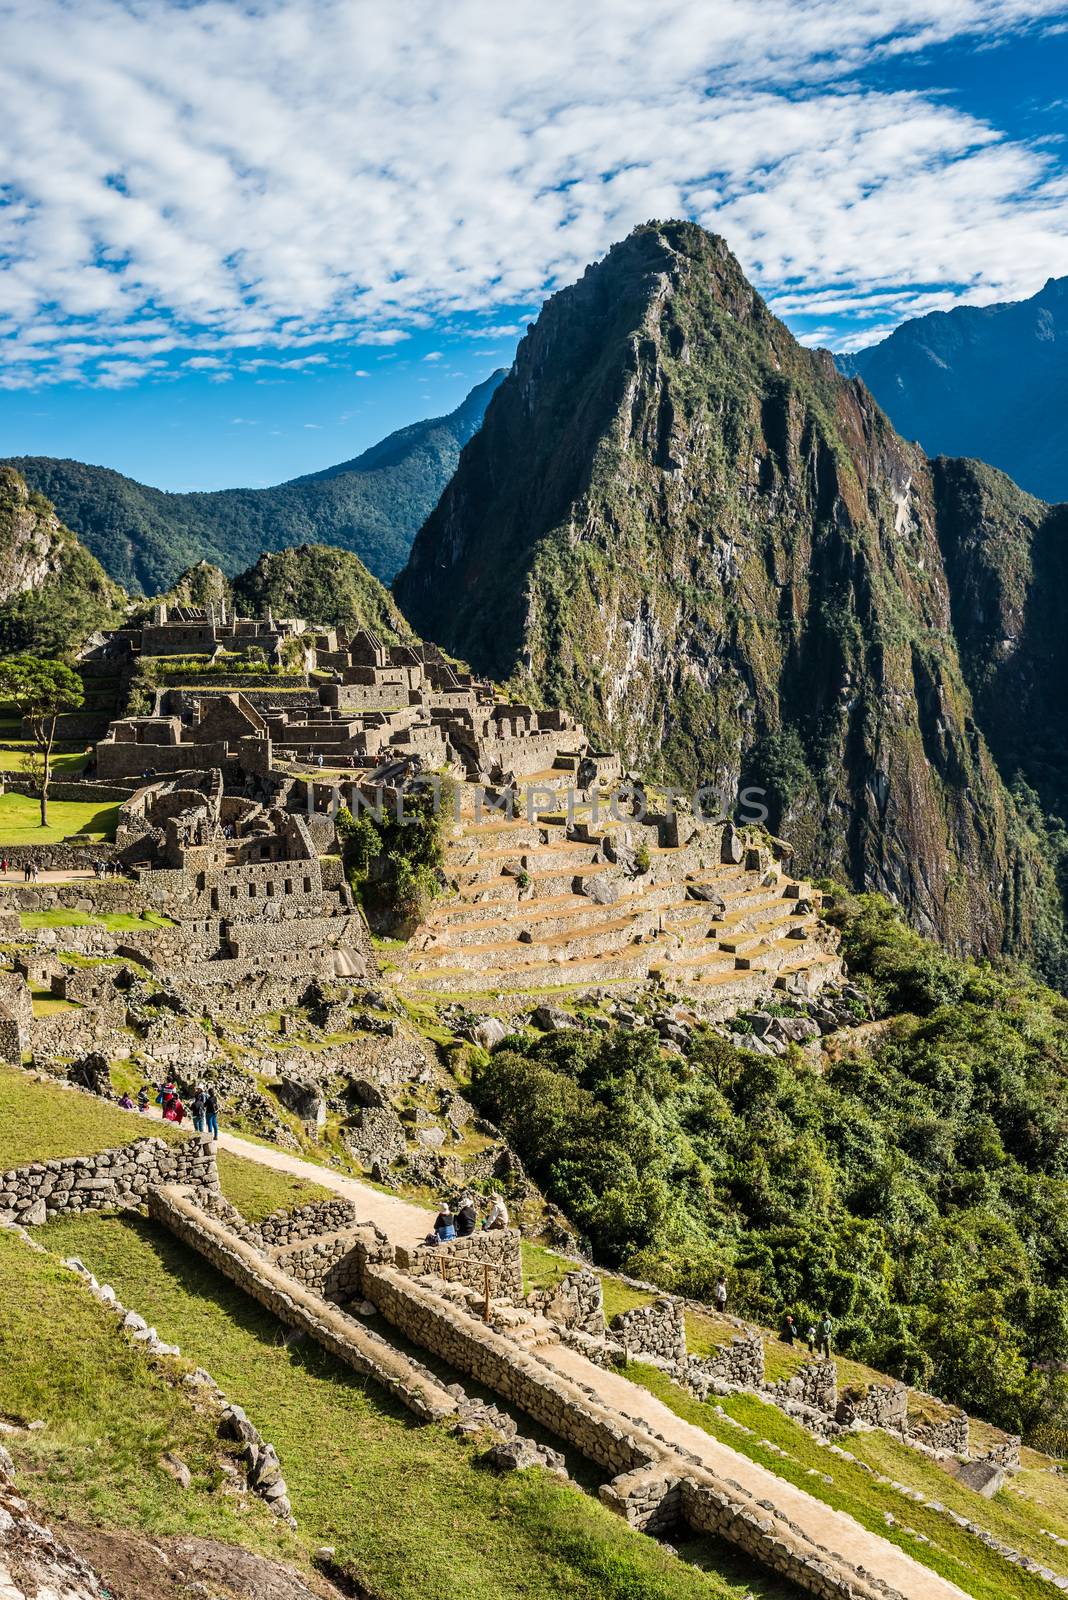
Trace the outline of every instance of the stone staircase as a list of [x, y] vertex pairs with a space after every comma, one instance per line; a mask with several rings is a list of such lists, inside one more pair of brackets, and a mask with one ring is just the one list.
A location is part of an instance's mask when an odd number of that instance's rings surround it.
[[552, 791], [569, 773], [537, 774], [538, 807], [509, 821], [475, 812], [474, 790], [463, 795], [459, 821], [451, 830], [445, 869], [452, 888], [433, 907], [397, 957], [396, 983], [411, 997], [446, 993], [519, 995], [594, 986], [635, 986], [657, 980], [716, 1006], [774, 986], [809, 994], [840, 973], [840, 962], [819, 919], [820, 892], [788, 875], [759, 838], [747, 842], [728, 825], [691, 823], [675, 829], [662, 818], [636, 821], [608, 816], [606, 796], [596, 820], [592, 803], [568, 808]]

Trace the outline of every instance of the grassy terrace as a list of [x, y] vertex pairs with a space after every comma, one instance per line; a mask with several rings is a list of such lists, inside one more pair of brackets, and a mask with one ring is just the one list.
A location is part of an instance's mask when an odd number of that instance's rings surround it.
[[220, 1150], [217, 1159], [221, 1188], [225, 1196], [250, 1222], [257, 1223], [276, 1210], [288, 1209], [336, 1198], [335, 1191], [284, 1172], [263, 1166], [249, 1159]]
[[879, 1431], [847, 1437], [845, 1447], [858, 1461], [850, 1463], [834, 1455], [777, 1408], [745, 1394], [700, 1403], [654, 1367], [633, 1363], [627, 1375], [647, 1387], [679, 1415], [784, 1478], [888, 1538], [979, 1600], [1037, 1600], [1053, 1592], [1044, 1580], [1020, 1570], [988, 1550], [977, 1537], [957, 1527], [949, 1518], [876, 1480], [879, 1473], [970, 1518], [1006, 1544], [1063, 1574], [1068, 1572], [1065, 1555], [1042, 1530], [1068, 1536], [1068, 1487], [1046, 1459], [1028, 1452], [1032, 1465], [989, 1502], [960, 1485], [934, 1462]]
[[121, 1146], [147, 1136], [181, 1139], [183, 1133], [169, 1125], [118, 1108], [84, 1093], [38, 1081], [17, 1067], [0, 1064], [0, 1171], [38, 1161], [96, 1152]]
[[[0, 772], [23, 773], [30, 770], [32, 756], [36, 746], [27, 741], [17, 745], [0, 744]], [[53, 775], [58, 778], [77, 776], [83, 772], [89, 760], [89, 751], [83, 750], [54, 751], [51, 765]]]
[[174, 926], [172, 919], [160, 913], [149, 911], [138, 913], [98, 913], [82, 912], [60, 908], [53, 908], [44, 911], [20, 913], [21, 926], [26, 930], [34, 930], [44, 928], [66, 928], [90, 926], [105, 927], [115, 932], [149, 928]]
[[61, 842], [72, 835], [85, 834], [96, 840], [110, 840], [114, 838], [119, 808], [118, 804], [102, 805], [98, 802], [51, 800], [48, 807], [49, 827], [40, 827], [40, 803], [35, 797], [12, 793], [0, 794], [0, 847], [14, 845], [43, 845]]
[[[474, 1465], [477, 1446], [450, 1438], [440, 1427], [422, 1427], [308, 1341], [284, 1348], [279, 1324], [197, 1257], [143, 1219], [100, 1215], [55, 1221], [37, 1234], [51, 1251], [77, 1254], [193, 1361], [203, 1363], [278, 1448], [300, 1530], [294, 1535], [275, 1527], [251, 1501], [241, 1509], [219, 1491], [205, 1424], [183, 1410], [178, 1395], [155, 1379], [82, 1289], [48, 1260], [0, 1237], [0, 1289], [17, 1314], [1, 1332], [0, 1408], [45, 1418], [48, 1429], [14, 1442], [22, 1486], [43, 1505], [110, 1524], [163, 1532], [182, 1526], [300, 1555], [328, 1542], [355, 1581], [385, 1600], [615, 1600], [797, 1600], [795, 1592], [703, 1542], [683, 1551], [693, 1562], [681, 1561], [627, 1527], [589, 1495], [540, 1471], [498, 1477]], [[163, 1449], [174, 1449], [194, 1470], [194, 1489], [180, 1498], [157, 1466]], [[47, 1348], [38, 1336], [43, 1315], [51, 1332]]]

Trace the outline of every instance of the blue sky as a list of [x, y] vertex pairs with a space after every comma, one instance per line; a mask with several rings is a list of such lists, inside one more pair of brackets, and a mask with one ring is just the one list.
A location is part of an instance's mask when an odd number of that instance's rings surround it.
[[804, 341], [852, 349], [922, 311], [1032, 294], [1049, 275], [1068, 274], [1068, 0], [738, 0], [510, 0], [453, 0], [448, 8], [411, 0], [262, 0], [254, 7], [225, 0], [0, 0], [0, 350], [0, 454], [74, 455], [171, 489], [267, 484], [348, 458], [414, 417], [445, 413], [511, 353], [542, 299], [649, 216], [688, 215], [723, 233], [770, 303]]

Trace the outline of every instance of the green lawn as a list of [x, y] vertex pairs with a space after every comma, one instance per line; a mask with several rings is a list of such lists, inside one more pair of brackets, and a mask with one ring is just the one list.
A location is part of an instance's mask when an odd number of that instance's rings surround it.
[[[61, 751], [53, 754], [51, 765], [53, 775], [58, 778], [76, 776], [83, 772], [89, 760], [89, 752], [85, 750], [75, 751]], [[36, 747], [27, 741], [18, 747], [0, 747], [0, 772], [23, 773], [30, 769], [32, 755]]]
[[[770, 1470], [889, 1539], [957, 1585], [976, 1600], [1041, 1600], [1052, 1592], [1047, 1583], [994, 1555], [977, 1537], [957, 1527], [949, 1518], [908, 1498], [858, 1465], [835, 1456], [775, 1406], [742, 1393], [714, 1402], [699, 1402], [655, 1368], [636, 1363], [629, 1365], [628, 1376], [647, 1387], [679, 1415]], [[921, 1487], [924, 1492], [1062, 1573], [1068, 1571], [1068, 1560], [1039, 1529], [1051, 1526], [1049, 1509], [1043, 1509], [1041, 1518], [1028, 1514], [1022, 1500], [1015, 1516], [1010, 1509], [1016, 1502], [1003, 1491], [992, 1503], [960, 1486], [937, 1465], [882, 1433], [846, 1437], [844, 1447], [862, 1461], [870, 1451], [883, 1461], [878, 1470], [908, 1487]], [[731, 1425], [730, 1416], [752, 1431], [750, 1435]], [[768, 1448], [769, 1443], [786, 1452], [785, 1457]], [[896, 1520], [891, 1526], [884, 1519], [887, 1512]]]
[[[202, 1363], [278, 1449], [305, 1549], [329, 1543], [355, 1582], [388, 1600], [676, 1600], [741, 1600], [746, 1594], [784, 1600], [794, 1592], [704, 1545], [691, 1553], [715, 1566], [703, 1572], [630, 1529], [589, 1495], [540, 1471], [498, 1477], [473, 1465], [476, 1446], [450, 1438], [442, 1428], [421, 1426], [308, 1340], [285, 1349], [278, 1322], [170, 1236], [139, 1217], [99, 1216], [55, 1221], [38, 1234], [57, 1253], [76, 1253], [190, 1359]], [[41, 1343], [24, 1337], [15, 1359], [32, 1365], [37, 1386], [33, 1408], [48, 1420], [77, 1403], [83, 1415], [82, 1438], [113, 1429], [104, 1410], [89, 1420], [96, 1369], [107, 1361], [91, 1349], [77, 1354], [81, 1391], [68, 1401], [69, 1382], [51, 1385], [49, 1360]], [[95, 1490], [98, 1513], [115, 1522], [154, 1527], [173, 1510], [122, 1480]], [[150, 1413], [141, 1426], [133, 1416], [122, 1448], [146, 1460], [157, 1447], [155, 1420]], [[57, 1470], [38, 1497], [77, 1513], [78, 1502]], [[51, 1427], [26, 1450], [44, 1453], [63, 1429]], [[0, 1380], [19, 1396], [27, 1388], [16, 1367]], [[98, 1462], [101, 1477], [109, 1471], [107, 1448]], [[140, 1442], [146, 1428], [155, 1434], [146, 1449]]]
[[250, 1222], [257, 1223], [276, 1210], [289, 1209], [334, 1198], [335, 1191], [296, 1176], [267, 1167], [249, 1159], [219, 1149], [217, 1159], [221, 1188], [224, 1195]]
[[83, 1154], [121, 1146], [148, 1135], [181, 1138], [179, 1130], [81, 1093], [39, 1081], [15, 1066], [0, 1064], [0, 1171], [38, 1161]]
[[69, 836], [84, 833], [100, 840], [110, 840], [114, 838], [119, 808], [117, 804], [100, 806], [99, 802], [49, 801], [49, 827], [40, 827], [40, 807], [38, 798], [12, 793], [0, 794], [0, 845], [45, 844], [57, 843]]
[[95, 926], [105, 927], [113, 931], [122, 931], [173, 926], [173, 920], [160, 913], [149, 911], [138, 913], [81, 912], [62, 908], [54, 908], [42, 911], [20, 913], [21, 926], [26, 930], [49, 928]]

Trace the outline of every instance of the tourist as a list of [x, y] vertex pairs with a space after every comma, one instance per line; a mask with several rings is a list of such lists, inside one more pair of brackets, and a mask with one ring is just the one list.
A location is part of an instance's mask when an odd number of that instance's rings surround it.
[[502, 1197], [498, 1192], [493, 1192], [490, 1197], [492, 1204], [491, 1209], [483, 1223], [483, 1229], [492, 1231], [508, 1229], [509, 1219], [507, 1208]]
[[816, 1351], [817, 1329], [815, 1323], [810, 1323], [807, 1329], [805, 1337], [806, 1342], [809, 1352], [814, 1355]]
[[204, 1133], [206, 1126], [206, 1092], [204, 1084], [198, 1084], [191, 1105], [191, 1109], [194, 1127], [197, 1132]]
[[119, 1104], [122, 1109], [129, 1110], [135, 1110], [134, 1103], [128, 1092], [124, 1092], [120, 1098]]
[[441, 1209], [435, 1219], [434, 1224], [434, 1233], [439, 1243], [454, 1239], [457, 1235], [455, 1220], [449, 1203], [446, 1199], [441, 1205]]
[[148, 1111], [152, 1090], [152, 1086], [144, 1084], [138, 1092], [137, 1103], [137, 1108], [142, 1114], [146, 1114]]
[[0, 860], [0, 873], [6, 875], [9, 870], [9, 862], [7, 857], [3, 856]]
[[713, 1293], [714, 1302], [716, 1311], [722, 1315], [726, 1312], [727, 1298], [727, 1286], [725, 1276], [720, 1274], [715, 1283]]
[[828, 1313], [825, 1311], [817, 1329], [817, 1351], [826, 1358], [830, 1360], [831, 1352], [831, 1340], [833, 1325]]
[[185, 1115], [185, 1108], [179, 1096], [175, 1094], [165, 1106], [163, 1115], [164, 1119], [180, 1125]]
[[159, 1102], [162, 1107], [163, 1116], [166, 1118], [178, 1096], [176, 1086], [173, 1080], [167, 1080], [160, 1093]]
[[798, 1336], [798, 1330], [794, 1321], [792, 1314], [787, 1314], [782, 1327], [780, 1335], [782, 1341], [791, 1346], [793, 1346]]
[[215, 1142], [219, 1139], [218, 1106], [215, 1090], [206, 1087], [204, 1101], [205, 1130]]
[[456, 1215], [456, 1232], [458, 1237], [468, 1237], [475, 1233], [477, 1225], [477, 1214], [473, 1198], [470, 1194], [465, 1194], [461, 1199]]
[[30, 862], [27, 860], [24, 864], [24, 881], [28, 883], [31, 881], [32, 871]]

